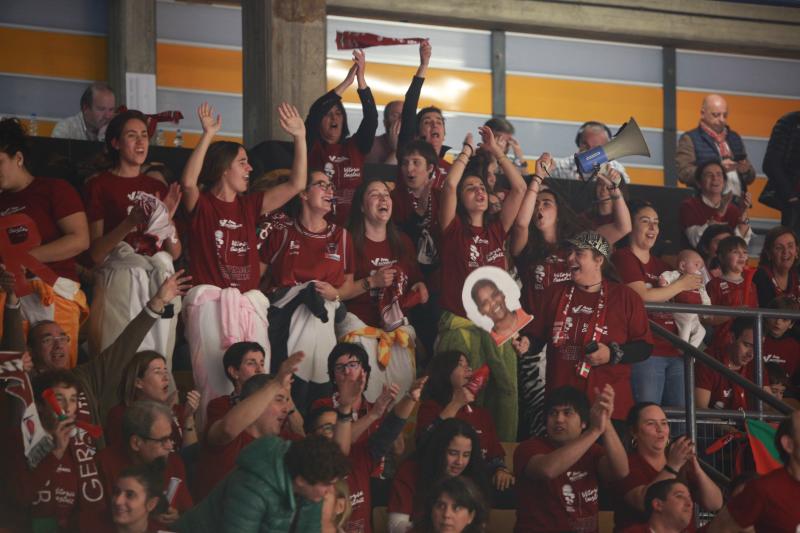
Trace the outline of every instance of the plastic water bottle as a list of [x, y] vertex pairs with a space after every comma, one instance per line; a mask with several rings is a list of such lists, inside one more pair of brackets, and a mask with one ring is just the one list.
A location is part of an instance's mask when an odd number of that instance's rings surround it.
[[29, 136], [38, 136], [38, 118], [36, 113], [33, 113], [30, 118], [28, 132]]
[[164, 146], [165, 144], [165, 138], [163, 129], [158, 128], [157, 133], [155, 140], [155, 144], [158, 146]]
[[182, 131], [179, 127], [176, 132], [175, 137], [173, 141], [174, 146], [177, 147], [182, 147], [183, 145], [183, 138]]

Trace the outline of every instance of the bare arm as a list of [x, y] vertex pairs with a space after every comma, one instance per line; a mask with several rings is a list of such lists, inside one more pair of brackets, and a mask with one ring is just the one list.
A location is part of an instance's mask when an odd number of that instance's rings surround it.
[[503, 203], [500, 215], [500, 220], [503, 226], [504, 231], [508, 232], [511, 228], [518, 214], [523, 198], [526, 193], [526, 185], [524, 180], [518, 169], [505, 154], [496, 141], [492, 130], [486, 126], [479, 127], [483, 142], [483, 146], [487, 149], [494, 155], [508, 180], [509, 180], [511, 188]]
[[468, 133], [464, 142], [464, 149], [456, 158], [448, 173], [440, 195], [440, 202], [439, 219], [440, 227], [444, 230], [448, 227], [456, 215], [457, 199], [457, 188], [467, 164], [469, 157], [474, 154], [474, 146], [471, 132]]
[[124, 238], [140, 224], [146, 223], [146, 217], [143, 210], [138, 207], [134, 207], [125, 219], [112, 230], [104, 235], [104, 220], [99, 220], [92, 222], [89, 226], [89, 230], [91, 241], [89, 249], [90, 256], [95, 264], [101, 264], [111, 252], [115, 246], [124, 240]]
[[714, 518], [708, 526], [708, 533], [725, 533], [738, 532], [747, 530], [746, 528], [739, 525], [734, 519], [726, 506], [720, 512], [716, 514]]
[[526, 476], [535, 479], [546, 479], [551, 480], [556, 478], [565, 472], [581, 458], [603, 433], [597, 427], [585, 431], [576, 439], [564, 445], [549, 453], [537, 455], [530, 459], [524, 470]]
[[80, 211], [57, 220], [56, 224], [63, 235], [57, 239], [31, 249], [29, 253], [36, 259], [44, 263], [48, 263], [72, 258], [89, 248], [90, 241], [89, 236], [89, 230], [85, 211]]
[[[687, 460], [690, 460], [694, 453], [694, 445], [687, 437], [679, 437], [669, 446], [666, 464], [668, 467], [677, 472], [683, 467]], [[644, 513], [644, 497], [647, 490], [650, 486], [658, 481], [669, 479], [674, 479], [678, 476], [672, 472], [668, 471], [665, 466], [650, 483], [641, 485], [634, 488], [624, 495], [625, 503]]]
[[637, 281], [626, 284], [635, 291], [641, 297], [644, 302], [666, 302], [674, 297], [681, 292], [688, 290], [694, 290], [699, 288], [702, 284], [702, 279], [699, 275], [689, 274], [684, 274], [678, 280], [671, 284], [663, 287], [657, 287], [647, 288], [644, 281]]
[[189, 158], [184, 168], [181, 180], [181, 185], [183, 193], [182, 200], [187, 213], [193, 212], [200, 195], [200, 191], [198, 187], [198, 180], [203, 164], [206, 153], [214, 137], [221, 127], [221, 115], [214, 117], [215, 109], [205, 102], [198, 107], [198, 116], [203, 129], [203, 133], [195, 148]]
[[703, 508], [712, 512], [718, 511], [724, 504], [722, 493], [718, 485], [708, 476], [699, 463], [696, 456], [692, 456], [691, 460], [694, 471], [697, 493], [697, 498], [698, 502]]
[[294, 157], [289, 181], [276, 186], [270, 190], [268, 195], [264, 193], [261, 213], [265, 214], [280, 208], [306, 187], [307, 178], [307, 149], [305, 125], [296, 108], [288, 103], [283, 103], [278, 106], [278, 111], [281, 127], [293, 138], [294, 146]]
[[609, 200], [612, 206], [613, 222], [597, 227], [597, 232], [604, 236], [612, 245], [632, 231], [632, 223], [629, 210], [624, 198], [619, 189], [617, 180], [622, 181], [622, 178], [616, 170], [611, 169], [609, 179], [602, 175], [598, 175], [597, 179], [605, 182], [611, 196]]
[[710, 399], [711, 391], [706, 389], [695, 387], [695, 398], [696, 408], [701, 409], [705, 409], [709, 408]]
[[519, 256], [522, 252], [527, 244], [529, 236], [529, 226], [535, 210], [536, 199], [540, 190], [543, 179], [550, 165], [551, 157], [549, 153], [545, 152], [537, 160], [535, 173], [525, 192], [511, 231], [510, 250], [512, 257]]

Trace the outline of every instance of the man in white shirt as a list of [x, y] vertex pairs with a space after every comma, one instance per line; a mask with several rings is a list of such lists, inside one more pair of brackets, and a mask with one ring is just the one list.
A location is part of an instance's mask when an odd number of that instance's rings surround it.
[[104, 141], [105, 129], [113, 116], [116, 107], [115, 96], [110, 86], [104, 82], [93, 82], [83, 93], [80, 100], [81, 111], [77, 114], [66, 118], [57, 123], [51, 137], [95, 141]]
[[[613, 136], [610, 130], [603, 122], [589, 121], [581, 125], [576, 135], [575, 142], [579, 153], [608, 143]], [[551, 159], [553, 164], [549, 172], [550, 177], [564, 179], [581, 179], [574, 156], [555, 158]], [[627, 184], [630, 180], [623, 165], [616, 161], [611, 161], [601, 166], [601, 172], [613, 182], [618, 183], [620, 176]]]

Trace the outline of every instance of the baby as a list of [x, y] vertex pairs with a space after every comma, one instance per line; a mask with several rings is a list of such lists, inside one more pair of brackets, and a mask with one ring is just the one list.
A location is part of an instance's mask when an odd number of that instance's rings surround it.
[[[687, 249], [681, 251], [678, 256], [678, 271], [665, 271], [659, 278], [659, 286], [665, 286], [669, 285], [685, 274], [703, 274], [705, 267], [702, 257], [695, 251]], [[696, 347], [700, 346], [705, 336], [705, 329], [701, 324], [697, 313], [674, 313], [673, 316], [681, 339], [690, 343]], [[674, 301], [677, 303], [710, 305], [710, 298], [702, 285], [699, 289], [691, 291], [684, 291], [675, 296]]]

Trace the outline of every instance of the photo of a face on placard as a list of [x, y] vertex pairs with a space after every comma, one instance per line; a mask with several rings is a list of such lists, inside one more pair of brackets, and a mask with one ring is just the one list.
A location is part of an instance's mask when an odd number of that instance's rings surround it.
[[522, 309], [520, 303], [520, 291], [518, 286], [507, 272], [497, 267], [486, 266], [477, 269], [470, 274], [465, 281], [462, 291], [462, 301], [468, 318], [474, 323], [488, 332], [498, 347], [516, 336], [517, 332], [530, 322], [534, 318]]

